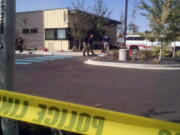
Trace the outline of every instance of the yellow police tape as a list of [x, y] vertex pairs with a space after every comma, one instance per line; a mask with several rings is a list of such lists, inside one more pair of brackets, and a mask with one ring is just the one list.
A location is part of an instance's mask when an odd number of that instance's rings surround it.
[[41, 125], [73, 132], [82, 134], [91, 135], [180, 135], [180, 124], [151, 119], [141, 117], [127, 114], [89, 107], [70, 103], [58, 101], [50, 99], [32, 96], [3, 90], [0, 90], [0, 116], [27, 122]]

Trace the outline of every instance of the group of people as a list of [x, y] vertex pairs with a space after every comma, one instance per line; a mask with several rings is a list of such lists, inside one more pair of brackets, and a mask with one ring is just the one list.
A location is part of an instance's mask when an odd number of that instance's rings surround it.
[[[83, 41], [83, 56], [90, 56], [90, 53], [91, 51], [91, 55], [94, 56], [95, 54], [93, 50], [94, 35], [93, 34], [89, 34], [91, 35], [85, 37]], [[103, 43], [102, 52], [105, 53], [109, 53], [110, 38], [107, 32], [102, 38]], [[22, 37], [20, 36], [19, 35], [16, 39], [16, 49], [19, 50], [20, 53], [23, 52], [23, 47], [24, 41]]]
[[94, 35], [92, 33], [89, 37], [85, 37], [83, 41], [83, 56], [86, 56], [86, 52], [87, 52], [87, 56], [89, 56], [89, 51], [91, 51], [91, 54], [94, 55], [93, 46], [94, 39]]
[[[86, 52], [88, 57], [89, 56], [90, 56], [89, 52], [90, 54], [90, 51], [93, 57], [95, 55], [93, 49], [94, 36], [92, 33], [89, 37], [85, 37], [83, 41], [83, 56], [86, 56]], [[102, 38], [103, 44], [102, 51], [103, 53], [107, 53], [108, 54], [109, 53], [110, 43], [110, 38], [107, 32]]]

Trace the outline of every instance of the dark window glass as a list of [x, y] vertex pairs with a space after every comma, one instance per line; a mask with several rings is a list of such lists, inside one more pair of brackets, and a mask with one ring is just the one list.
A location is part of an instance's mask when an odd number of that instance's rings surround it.
[[45, 31], [45, 39], [48, 40], [55, 40], [56, 38], [56, 37], [55, 34], [56, 36], [55, 31], [57, 30], [51, 29], [48, 30], [47, 28]]
[[127, 37], [127, 40], [142, 40], [140, 41], [146, 40], [142, 37]]
[[67, 38], [67, 29], [46, 29], [45, 32], [45, 39], [48, 40], [66, 40]]
[[126, 40], [133, 40], [133, 37], [127, 37]]
[[23, 29], [22, 32], [24, 34], [28, 34], [29, 33], [29, 29]]
[[134, 37], [134, 40], [143, 40], [141, 41], [146, 40], [142, 37]]
[[38, 33], [38, 29], [37, 28], [33, 28], [32, 30], [31, 28], [31, 33]]
[[58, 29], [57, 32], [57, 39], [66, 39], [66, 30], [64, 29]]

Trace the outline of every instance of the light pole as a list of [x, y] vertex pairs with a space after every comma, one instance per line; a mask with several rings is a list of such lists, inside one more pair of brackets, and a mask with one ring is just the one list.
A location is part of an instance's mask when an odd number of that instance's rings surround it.
[[124, 30], [124, 41], [123, 48], [120, 48], [119, 53], [119, 60], [122, 61], [126, 61], [127, 59], [127, 54], [126, 43], [127, 29], [127, 25], [128, 11], [128, 0], [126, 0], [125, 5], [125, 15]]
[[127, 25], [128, 11], [128, 0], [126, 0], [125, 5], [125, 21], [124, 34], [124, 47], [126, 47], [126, 43], [127, 29]]
[[[15, 59], [14, 61], [15, 45], [15, 6], [16, 0], [0, 0], [0, 89], [11, 90], [13, 90], [14, 76], [14, 65]], [[1, 123], [2, 127], [3, 135], [18, 135], [18, 128], [16, 122], [12, 120], [5, 118], [1, 118]]]

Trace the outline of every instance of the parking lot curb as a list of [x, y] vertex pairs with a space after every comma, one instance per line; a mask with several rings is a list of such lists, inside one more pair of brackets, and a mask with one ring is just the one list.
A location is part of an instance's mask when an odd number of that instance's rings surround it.
[[166, 64], [161, 65], [147, 64], [138, 64], [126, 63], [110, 62], [105, 62], [99, 61], [95, 59], [89, 59], [85, 61], [84, 64], [93, 65], [99, 66], [114, 67], [122, 68], [137, 69], [152, 70], [180, 70], [180, 64], [173, 64], [173, 65], [168, 64], [164, 65]]

